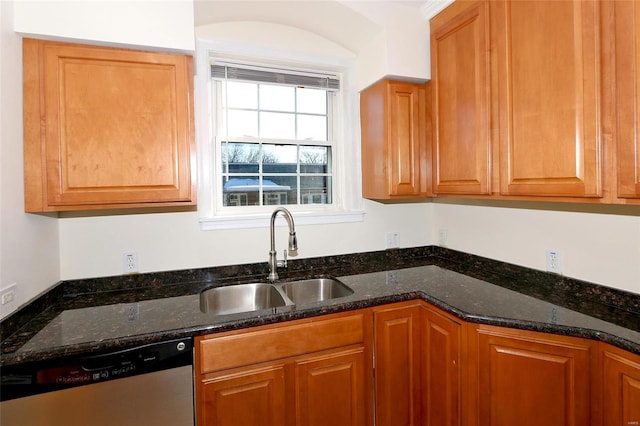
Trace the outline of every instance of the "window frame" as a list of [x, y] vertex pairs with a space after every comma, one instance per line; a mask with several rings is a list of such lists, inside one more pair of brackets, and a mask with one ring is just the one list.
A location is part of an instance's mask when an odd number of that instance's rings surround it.
[[[318, 174], [302, 172], [299, 167], [299, 158], [297, 161], [295, 174], [286, 173], [295, 177], [297, 182], [308, 176], [327, 176], [331, 178], [330, 192], [330, 203], [312, 203], [308, 204], [302, 203], [301, 186], [296, 187], [296, 203], [283, 205], [292, 210], [299, 210], [301, 206], [305, 206], [304, 210], [317, 211], [331, 210], [337, 196], [335, 186], [333, 185], [334, 175], [338, 167], [335, 154], [337, 142], [336, 129], [339, 125], [339, 119], [336, 115], [340, 92], [333, 90], [327, 90], [326, 118], [327, 118], [326, 140], [282, 139], [273, 139], [262, 137], [236, 137], [221, 133], [224, 127], [221, 122], [216, 122], [213, 135], [215, 155], [215, 179], [218, 190], [225, 177], [230, 174], [225, 169], [222, 159], [224, 143], [251, 143], [263, 145], [278, 145], [298, 147], [308, 146], [323, 147], [329, 147], [331, 151], [329, 167], [330, 172]], [[231, 214], [249, 214], [264, 210], [271, 211], [276, 205], [268, 204], [245, 206], [233, 206], [225, 205], [224, 199], [225, 195], [223, 191], [215, 191], [214, 200], [214, 210], [222, 215]], [[224, 117], [223, 110], [224, 86], [225, 82], [224, 78], [213, 78], [210, 87], [210, 92], [213, 114], [217, 117]], [[271, 68], [271, 64], [249, 63], [240, 63], [236, 61], [231, 65], [241, 68], [245, 65], [248, 69], [257, 68]], [[258, 168], [257, 179], [267, 178], [273, 174], [263, 172], [264, 163], [258, 162]], [[303, 70], [290, 68], [284, 69], [279, 69], [282, 73], [307, 74], [310, 70]], [[274, 83], [246, 80], [238, 80], [231, 78], [230, 81], [238, 81], [256, 84], [274, 85]], [[226, 63], [225, 59], [214, 58], [213, 63]], [[258, 104], [255, 111], [259, 114], [265, 111]], [[306, 115], [297, 111], [287, 112], [295, 115]], [[290, 84], [286, 84], [287, 87], [296, 87]], [[310, 87], [314, 89], [324, 89], [316, 87]], [[216, 93], [219, 89], [223, 93]]]
[[[237, 206], [222, 208], [222, 192], [217, 186], [222, 172], [221, 153], [215, 137], [216, 121], [215, 111], [210, 64], [212, 58], [227, 58], [235, 62], [239, 61], [258, 63], [279, 68], [297, 70], [318, 70], [339, 75], [341, 79], [341, 90], [335, 94], [333, 121], [335, 136], [332, 141], [332, 177], [333, 195], [332, 204], [306, 204], [284, 205], [291, 211], [299, 225], [337, 223], [362, 222], [364, 215], [361, 194], [359, 165], [357, 170], [346, 168], [359, 163], [359, 137], [354, 141], [352, 137], [355, 129], [359, 132], [359, 125], [354, 128], [348, 126], [358, 114], [353, 109], [358, 94], [350, 90], [353, 71], [351, 64], [330, 60], [323, 64], [310, 64], [295, 59], [296, 54], [284, 55], [278, 51], [266, 56], [263, 48], [259, 54], [240, 57], [229, 52], [218, 43], [198, 39], [197, 44], [195, 99], [196, 107], [196, 139], [198, 159], [198, 219], [202, 230], [237, 229], [269, 226], [269, 218], [276, 205], [241, 207]], [[316, 141], [311, 141], [310, 145], [324, 145]]]

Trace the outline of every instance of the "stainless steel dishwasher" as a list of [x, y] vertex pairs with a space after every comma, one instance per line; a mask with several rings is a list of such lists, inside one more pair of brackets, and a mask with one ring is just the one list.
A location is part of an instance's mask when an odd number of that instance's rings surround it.
[[1, 426], [110, 426], [145, 425], [194, 426], [193, 369], [193, 339], [182, 339], [167, 342], [155, 343], [124, 350], [83, 357], [69, 358], [59, 361], [26, 365], [6, 366], [2, 368], [0, 422]]

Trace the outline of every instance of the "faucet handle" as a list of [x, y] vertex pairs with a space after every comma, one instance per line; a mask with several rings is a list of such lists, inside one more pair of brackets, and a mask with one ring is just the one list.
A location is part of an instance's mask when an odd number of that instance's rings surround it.
[[[286, 248], [284, 251], [284, 260], [276, 260], [276, 267], [281, 267], [286, 268], [287, 266], [287, 256], [288, 254]], [[275, 258], [275, 255], [274, 256]]]

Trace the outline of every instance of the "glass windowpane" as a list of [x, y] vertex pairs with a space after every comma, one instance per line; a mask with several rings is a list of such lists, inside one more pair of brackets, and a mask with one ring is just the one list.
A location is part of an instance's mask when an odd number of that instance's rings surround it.
[[259, 88], [260, 97], [259, 100], [260, 110], [266, 110], [291, 112], [295, 112], [295, 88], [293, 87], [270, 85], [261, 84]]
[[263, 144], [263, 173], [297, 173], [297, 146], [285, 145]]
[[297, 115], [297, 140], [308, 140], [327, 141], [327, 125], [326, 116]]
[[227, 136], [232, 137], [258, 137], [258, 116], [257, 111], [231, 110], [228, 110], [227, 115]]
[[256, 176], [235, 176], [223, 180], [223, 202], [224, 206], [237, 206], [260, 205], [259, 192], [259, 178]]
[[228, 81], [226, 85], [227, 91], [227, 107], [230, 108], [257, 109], [258, 103], [258, 85], [254, 83]]
[[288, 113], [280, 113], [260, 112], [260, 137], [274, 139], [295, 139], [295, 115]]
[[327, 114], [327, 93], [325, 90], [301, 88], [298, 88], [296, 92], [297, 108], [297, 112], [301, 113], [322, 114]]
[[269, 176], [264, 178], [263, 183], [263, 205], [278, 205], [297, 204], [297, 180], [296, 176]]
[[330, 173], [330, 147], [316, 146], [300, 146], [300, 172], [303, 173], [324, 173], [322, 174]]
[[327, 204], [331, 203], [331, 176], [302, 176], [300, 179], [300, 184], [301, 204]]

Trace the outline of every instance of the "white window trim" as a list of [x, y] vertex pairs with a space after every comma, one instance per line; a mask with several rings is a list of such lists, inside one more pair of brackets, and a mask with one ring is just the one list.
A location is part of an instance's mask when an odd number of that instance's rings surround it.
[[264, 206], [260, 211], [241, 209], [230, 209], [224, 212], [216, 211], [215, 191], [218, 191], [214, 177], [214, 161], [217, 156], [215, 141], [213, 137], [214, 129], [210, 115], [212, 110], [211, 99], [210, 57], [219, 56], [233, 57], [239, 50], [247, 58], [253, 57], [262, 58], [269, 57], [269, 62], [282, 66], [305, 68], [317, 67], [334, 71], [340, 69], [343, 77], [341, 95], [342, 99], [337, 102], [336, 113], [343, 120], [337, 132], [337, 143], [335, 147], [334, 197], [332, 205], [290, 205], [286, 206], [293, 213], [297, 225], [306, 225], [361, 222], [364, 217], [363, 201], [361, 194], [360, 149], [358, 95], [354, 88], [353, 77], [354, 64], [343, 59], [329, 59], [324, 57], [321, 63], [310, 64], [296, 59], [296, 54], [292, 52], [284, 52], [279, 49], [268, 53], [262, 45], [252, 53], [251, 46], [243, 46], [239, 49], [238, 43], [219, 42], [197, 39], [195, 89], [195, 119], [198, 166], [198, 216], [201, 230], [240, 229], [245, 228], [268, 227], [272, 210], [276, 206]]

